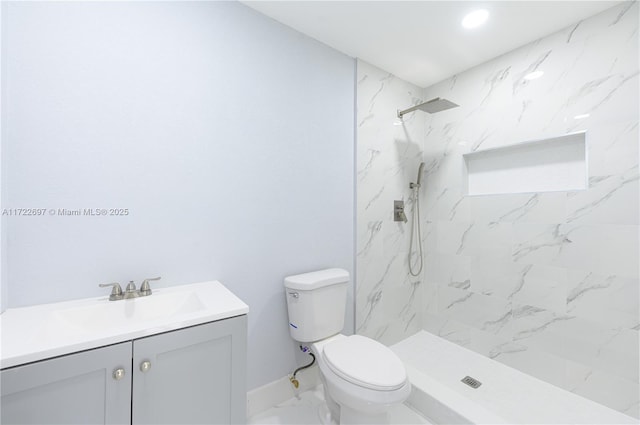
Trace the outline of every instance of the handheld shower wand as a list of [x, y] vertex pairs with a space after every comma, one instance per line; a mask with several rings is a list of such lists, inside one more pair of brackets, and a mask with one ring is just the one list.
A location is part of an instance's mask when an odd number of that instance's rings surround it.
[[419, 166], [418, 174], [417, 176], [416, 183], [411, 182], [410, 184], [410, 188], [412, 189], [416, 188], [420, 188], [421, 184], [421, 180], [425, 163], [423, 162], [421, 162]]
[[[414, 203], [414, 212], [412, 218], [409, 254], [408, 263], [409, 261], [409, 271], [412, 276], [419, 276], [423, 268], [423, 250], [421, 237], [420, 216], [419, 190], [421, 186], [421, 181], [425, 163], [420, 162], [416, 183], [410, 182], [410, 189], [415, 190]], [[419, 258], [419, 266], [418, 270], [414, 272], [411, 259], [413, 251], [413, 243], [416, 227], [416, 220], [417, 222], [417, 234]]]

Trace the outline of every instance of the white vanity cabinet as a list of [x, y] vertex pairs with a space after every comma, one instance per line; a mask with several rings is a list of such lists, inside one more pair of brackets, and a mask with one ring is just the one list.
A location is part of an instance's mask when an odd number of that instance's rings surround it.
[[140, 338], [108, 346], [5, 369], [0, 372], [1, 404], [0, 421], [1, 425], [18, 424], [217, 424], [245, 423], [246, 411], [246, 357], [247, 315], [234, 317]]

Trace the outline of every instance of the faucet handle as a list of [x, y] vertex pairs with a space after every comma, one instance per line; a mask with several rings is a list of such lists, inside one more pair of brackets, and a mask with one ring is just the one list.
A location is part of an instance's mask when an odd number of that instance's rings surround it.
[[147, 296], [152, 294], [152, 291], [149, 284], [150, 281], [156, 281], [161, 279], [161, 277], [158, 277], [154, 278], [150, 278], [144, 279], [140, 288], [140, 295], [143, 296]]
[[110, 301], [120, 300], [123, 296], [123, 292], [121, 287], [119, 283], [115, 282], [114, 283], [102, 284], [97, 285], [100, 287], [113, 287], [110, 295], [109, 298]]

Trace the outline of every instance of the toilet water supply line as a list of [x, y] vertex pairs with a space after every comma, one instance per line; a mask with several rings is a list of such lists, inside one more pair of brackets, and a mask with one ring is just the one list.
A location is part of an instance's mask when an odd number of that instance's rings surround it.
[[296, 374], [300, 371], [306, 369], [310, 367], [314, 364], [316, 359], [314, 354], [313, 354], [308, 346], [304, 346], [300, 345], [299, 347], [302, 352], [308, 354], [312, 357], [312, 361], [308, 364], [303, 366], [296, 369], [295, 370], [292, 375], [289, 379], [293, 386], [297, 389], [299, 386], [299, 382], [296, 378]]

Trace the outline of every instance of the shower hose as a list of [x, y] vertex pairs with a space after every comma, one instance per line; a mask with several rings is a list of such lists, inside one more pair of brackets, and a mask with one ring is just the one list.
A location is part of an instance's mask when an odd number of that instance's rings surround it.
[[[421, 233], [420, 220], [419, 185], [414, 186], [414, 199], [415, 205], [412, 219], [409, 252], [408, 258], [410, 275], [414, 276], [419, 276], [423, 268], [423, 251]], [[419, 254], [419, 266], [417, 271], [413, 271], [412, 258], [414, 239], [415, 236], [417, 236], [418, 250]], [[416, 220], [417, 222], [417, 235], [416, 234]]]

